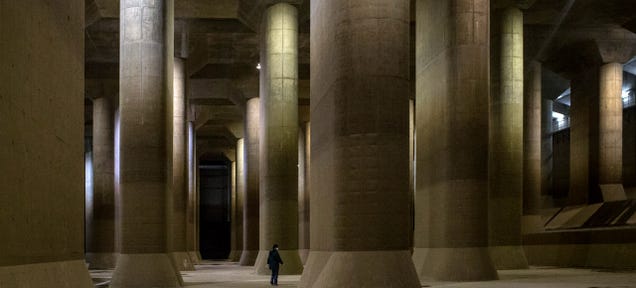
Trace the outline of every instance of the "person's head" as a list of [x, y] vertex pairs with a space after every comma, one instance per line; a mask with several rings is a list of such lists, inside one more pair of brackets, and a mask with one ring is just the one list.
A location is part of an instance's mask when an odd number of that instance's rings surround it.
[[278, 250], [278, 244], [274, 244], [272, 249], [274, 250]]

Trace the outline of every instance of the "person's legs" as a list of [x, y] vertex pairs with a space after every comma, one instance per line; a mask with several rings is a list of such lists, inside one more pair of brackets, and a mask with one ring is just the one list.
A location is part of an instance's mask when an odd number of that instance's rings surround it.
[[277, 285], [278, 283], [278, 279], [279, 267], [273, 267], [272, 272], [272, 277], [273, 285]]

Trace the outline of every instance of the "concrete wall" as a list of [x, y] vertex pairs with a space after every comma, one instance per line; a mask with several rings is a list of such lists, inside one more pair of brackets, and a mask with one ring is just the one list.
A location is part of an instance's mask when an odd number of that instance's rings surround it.
[[93, 287], [84, 263], [84, 120], [84, 0], [67, 1], [0, 1], [0, 8], [0, 87], [0, 188], [0, 276], [0, 287]]

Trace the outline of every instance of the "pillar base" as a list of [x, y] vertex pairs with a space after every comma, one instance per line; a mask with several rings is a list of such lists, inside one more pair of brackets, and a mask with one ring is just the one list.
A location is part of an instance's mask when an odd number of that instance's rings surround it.
[[118, 254], [116, 253], [86, 253], [85, 256], [86, 262], [89, 263], [89, 269], [111, 269], [115, 268], [116, 263]]
[[[279, 250], [280, 257], [281, 257], [284, 264], [280, 266], [279, 275], [298, 275], [302, 274], [303, 270], [303, 266], [299, 255], [298, 250]], [[267, 259], [269, 254], [269, 250], [260, 250], [257, 257], [254, 265], [255, 267], [256, 274], [261, 275], [271, 275], [271, 271], [267, 265]]]
[[93, 284], [84, 261], [80, 260], [53, 262], [32, 264], [11, 266], [0, 266], [0, 287], [67, 287], [92, 288]]
[[529, 268], [525, 253], [522, 246], [518, 245], [519, 246], [494, 246], [490, 247], [490, 254], [493, 264], [497, 270], [504, 270], [525, 269]]
[[120, 254], [118, 258], [116, 268], [113, 274], [110, 287], [112, 288], [141, 287], [181, 287], [181, 279], [180, 275], [173, 265], [168, 254]]
[[429, 279], [443, 281], [485, 281], [498, 279], [498, 275], [490, 258], [488, 247], [472, 247], [470, 248], [428, 248], [428, 254], [424, 262], [423, 267], [416, 267], [416, 270], [421, 271], [419, 275], [420, 279]]
[[228, 261], [233, 262], [239, 262], [242, 252], [241, 250], [232, 250], [229, 255], [228, 257]]
[[194, 271], [195, 269], [192, 261], [188, 252], [184, 251], [180, 252], [173, 252], [169, 253], [170, 256], [174, 264], [176, 269], [179, 271]]
[[307, 259], [309, 255], [309, 249], [299, 249], [299, 254], [301, 261], [302, 264], [305, 265], [307, 261]]
[[620, 184], [600, 184], [599, 186], [602, 194], [603, 200], [604, 202], [619, 201], [626, 200], [627, 198], [624, 189], [623, 185], [619, 183]]
[[202, 260], [201, 255], [199, 251], [188, 251], [189, 257], [193, 264], [200, 264]]
[[429, 248], [425, 248], [415, 247], [413, 250], [412, 259], [415, 268], [418, 275], [423, 275], [423, 270], [425, 263], [427, 255], [428, 257]]
[[299, 283], [299, 288], [308, 288], [312, 287], [315, 282], [329, 260], [329, 259], [333, 252], [327, 251], [310, 251], [307, 260], [304, 270]]
[[350, 252], [333, 252], [313, 286], [329, 288], [332, 287], [363, 287], [376, 288], [385, 287], [406, 288], [417, 288], [421, 287], [419, 280], [414, 268], [411, 258], [410, 251], [405, 250], [403, 251], [372, 251]]
[[521, 226], [522, 234], [531, 234], [543, 232], [545, 231], [543, 220], [542, 221], [541, 215], [524, 215], [521, 219]]
[[254, 266], [257, 257], [260, 251], [256, 250], [243, 250], [243, 251], [240, 258], [239, 264], [242, 266]]

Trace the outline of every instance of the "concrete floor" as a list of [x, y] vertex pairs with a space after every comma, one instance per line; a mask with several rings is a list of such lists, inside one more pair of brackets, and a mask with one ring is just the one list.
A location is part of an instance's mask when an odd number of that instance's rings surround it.
[[[535, 267], [529, 270], [511, 270], [499, 272], [500, 280], [487, 282], [473, 282], [461, 283], [426, 281], [422, 280], [422, 287], [443, 287], [450, 288], [457, 287], [522, 288], [533, 288], [537, 287], [546, 288], [561, 287], [570, 288], [636, 288], [636, 270], [615, 271], [601, 270], [552, 268], [548, 267]], [[252, 267], [241, 267], [237, 263], [225, 262], [207, 261], [200, 265], [196, 265], [196, 271], [182, 272], [185, 287], [199, 288], [262, 287], [269, 287], [269, 277], [254, 275]], [[90, 270], [96, 287], [107, 287], [107, 283], [112, 274], [112, 270]], [[296, 287], [301, 276], [279, 276], [279, 287]]]

